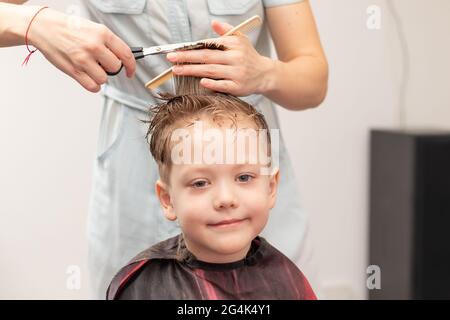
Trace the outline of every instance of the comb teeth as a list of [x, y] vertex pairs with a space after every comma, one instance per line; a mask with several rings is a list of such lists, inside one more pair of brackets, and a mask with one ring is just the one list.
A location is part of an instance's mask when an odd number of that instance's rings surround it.
[[262, 19], [258, 16], [256, 15], [252, 17], [233, 28], [224, 34], [223, 36], [234, 35], [242, 35], [249, 32], [255, 28], [260, 26], [262, 23]]
[[[252, 17], [226, 32], [223, 36], [236, 35], [241, 35], [241, 36], [259, 26], [262, 24], [262, 19], [256, 15]], [[145, 84], [146, 88], [153, 90], [157, 88], [161, 85], [173, 77], [172, 67], [165, 71]], [[198, 45], [201, 45], [197, 48], [202, 48], [201, 46], [205, 46], [205, 48], [222, 50], [226, 50], [226, 46], [216, 44], [211, 42], [199, 42]], [[185, 47], [190, 47], [189, 45]], [[193, 47], [189, 49], [194, 49]], [[183, 50], [182, 48], [178, 50]], [[186, 48], [183, 49], [186, 50]]]

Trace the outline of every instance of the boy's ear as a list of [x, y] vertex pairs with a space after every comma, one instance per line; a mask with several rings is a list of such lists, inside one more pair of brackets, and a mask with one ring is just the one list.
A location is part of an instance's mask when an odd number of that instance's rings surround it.
[[273, 172], [269, 179], [270, 179], [269, 184], [269, 193], [270, 205], [270, 209], [271, 209], [275, 206], [276, 200], [277, 190], [279, 182], [279, 168], [275, 168], [273, 171]]
[[165, 217], [169, 220], [172, 221], [176, 220], [177, 218], [174, 212], [167, 184], [158, 179], [155, 184], [155, 188], [156, 194], [159, 200], [161, 205], [162, 205]]

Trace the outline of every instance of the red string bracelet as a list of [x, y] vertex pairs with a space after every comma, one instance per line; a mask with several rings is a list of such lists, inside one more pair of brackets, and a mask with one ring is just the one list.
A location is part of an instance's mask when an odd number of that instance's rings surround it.
[[22, 64], [22, 66], [27, 65], [28, 62], [32, 54], [38, 50], [37, 48], [31, 51], [28, 45], [28, 33], [31, 25], [36, 16], [43, 10], [49, 7], [45, 6], [44, 6], [37, 11], [32, 18], [27, 28], [25, 36], [25, 41], [26, 47], [29, 53], [25, 59]]

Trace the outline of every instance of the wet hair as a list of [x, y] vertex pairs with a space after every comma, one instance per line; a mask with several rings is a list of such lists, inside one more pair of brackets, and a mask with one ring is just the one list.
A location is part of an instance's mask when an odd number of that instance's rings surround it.
[[[150, 147], [150, 151], [158, 166], [160, 176], [162, 181], [169, 184], [170, 169], [172, 165], [171, 154], [171, 134], [175, 129], [187, 127], [195, 121], [205, 117], [217, 123], [228, 120], [232, 122], [233, 127], [237, 128], [237, 122], [243, 119], [252, 121], [255, 125], [256, 129], [265, 129], [267, 133], [268, 150], [270, 154], [270, 132], [266, 121], [263, 115], [251, 105], [235, 96], [229, 94], [211, 91], [200, 85], [200, 78], [187, 76], [174, 76], [175, 92], [174, 94], [166, 92], [152, 93], [155, 98], [162, 101], [150, 107], [148, 113], [149, 120], [145, 122], [149, 125], [146, 136], [148, 142]], [[218, 49], [224, 49], [210, 46], [209, 48]]]

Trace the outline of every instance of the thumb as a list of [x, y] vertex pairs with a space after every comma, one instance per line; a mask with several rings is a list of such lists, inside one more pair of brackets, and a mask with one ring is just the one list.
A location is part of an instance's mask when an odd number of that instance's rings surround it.
[[224, 22], [220, 22], [216, 20], [213, 20], [211, 24], [213, 31], [219, 35], [220, 36], [221, 36], [233, 28], [233, 26], [229, 24]]

